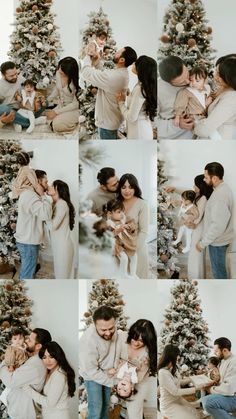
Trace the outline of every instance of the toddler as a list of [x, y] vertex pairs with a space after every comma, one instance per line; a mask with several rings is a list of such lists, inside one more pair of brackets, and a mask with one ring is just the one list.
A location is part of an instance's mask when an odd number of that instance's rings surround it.
[[216, 385], [219, 384], [220, 380], [220, 376], [219, 369], [218, 367], [220, 362], [219, 358], [213, 356], [209, 358], [207, 366], [207, 375], [210, 379], [210, 380], [214, 381], [214, 384], [212, 385]]
[[88, 42], [87, 49], [87, 54], [92, 58], [97, 58], [99, 54], [101, 58], [103, 55], [104, 48], [107, 38], [107, 33], [104, 31], [98, 31], [89, 43]]
[[[35, 112], [38, 112], [42, 107], [46, 105], [45, 97], [35, 90], [35, 84], [33, 80], [27, 79], [23, 84], [23, 89], [19, 92], [18, 90], [15, 95], [15, 99], [20, 103], [20, 108], [17, 112], [24, 117], [29, 119], [30, 123], [29, 127], [26, 129], [26, 133], [31, 133], [34, 129], [35, 125], [45, 124], [47, 119], [46, 116], [42, 116], [35, 119]], [[22, 126], [18, 124], [14, 124], [15, 129], [18, 133], [22, 131]]]
[[22, 191], [27, 190], [25, 189], [34, 190], [36, 189], [38, 185], [38, 181], [35, 172], [32, 168], [29, 167], [30, 158], [28, 153], [23, 151], [17, 154], [17, 162], [20, 166], [17, 176], [14, 180], [12, 186], [12, 198], [15, 199], [19, 197]]
[[[207, 70], [202, 66], [195, 66], [190, 72], [190, 82], [189, 86], [185, 88], [180, 90], [177, 94], [176, 99], [174, 104], [175, 114], [174, 125], [179, 127], [180, 117], [185, 116], [191, 117], [196, 123], [207, 116], [207, 109], [212, 101], [212, 97], [210, 95], [210, 87], [207, 83], [207, 76], [208, 78]], [[214, 140], [220, 140], [221, 138], [220, 134], [216, 131], [209, 137]]]
[[108, 375], [113, 376], [111, 375], [115, 375], [118, 380], [118, 382], [116, 386], [116, 394], [123, 399], [126, 399], [137, 392], [135, 389], [135, 384], [139, 383], [138, 382], [138, 378], [136, 370], [138, 368], [134, 366], [126, 361], [127, 362], [121, 362], [117, 370], [113, 368], [108, 370]]
[[199, 213], [197, 207], [194, 203], [196, 195], [196, 193], [195, 192], [191, 190], [187, 190], [182, 193], [182, 204], [178, 214], [180, 221], [180, 225], [181, 225], [178, 232], [176, 240], [173, 243], [173, 245], [177, 245], [181, 240], [184, 235], [186, 239], [186, 243], [185, 246], [182, 251], [182, 253], [187, 253], [190, 249], [192, 232], [193, 230], [185, 225], [186, 223], [193, 222], [199, 217]]
[[[122, 202], [118, 200], [114, 199], [106, 203], [105, 210], [106, 216], [106, 220], [108, 227], [113, 233], [116, 239], [115, 246], [114, 254], [119, 260], [119, 276], [122, 278], [137, 278], [136, 272], [137, 266], [137, 234], [138, 236], [137, 225], [133, 219], [127, 221], [124, 211], [124, 206]], [[129, 270], [130, 276], [128, 273], [128, 264], [129, 266]]]

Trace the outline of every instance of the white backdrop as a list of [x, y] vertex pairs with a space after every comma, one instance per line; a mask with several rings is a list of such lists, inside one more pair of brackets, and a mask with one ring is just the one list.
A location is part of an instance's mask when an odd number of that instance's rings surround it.
[[[119, 291], [122, 295], [125, 303], [124, 310], [125, 315], [129, 316], [128, 323], [129, 328], [133, 323], [139, 319], [144, 318], [152, 321], [155, 327], [157, 326], [157, 311], [156, 307], [157, 289], [157, 280], [149, 280], [147, 287], [147, 282], [142, 280], [135, 280], [135, 284], [131, 279], [131, 281], [119, 280]], [[79, 280], [79, 330], [83, 329], [84, 324], [81, 320], [85, 311], [87, 310], [87, 298], [92, 286], [93, 281], [83, 280]], [[153, 378], [150, 388], [148, 401], [148, 405], [152, 406], [156, 406], [156, 379]]]
[[[212, 46], [213, 48], [217, 49], [216, 56], [218, 58], [229, 53], [233, 53], [236, 51], [235, 44], [235, 35], [236, 37], [235, 24], [236, 4], [235, 0], [228, 0], [225, 4], [220, 0], [204, 0], [202, 1], [206, 11], [206, 17], [209, 21], [209, 24], [213, 29], [212, 37], [213, 35]], [[162, 33], [163, 25], [163, 18], [165, 11], [169, 4], [171, 4], [171, 0], [158, 0], [158, 21], [157, 25], [158, 35], [158, 41]]]
[[[236, 281], [214, 280], [200, 280], [198, 283], [199, 296], [202, 301], [201, 305], [203, 317], [208, 323], [210, 333], [209, 334], [209, 339], [212, 345], [215, 339], [224, 336], [231, 340], [232, 344], [232, 351], [236, 354], [236, 331], [234, 325], [234, 321], [236, 314], [235, 302], [236, 288]], [[157, 298], [156, 302], [157, 312], [157, 331], [159, 334], [162, 327], [162, 323], [164, 319], [165, 310], [171, 301], [170, 288], [176, 283], [172, 280], [166, 280], [164, 281], [157, 281]]]
[[[45, 280], [27, 280], [27, 286], [28, 290], [27, 294], [34, 302], [32, 309], [33, 313], [32, 320], [32, 328], [39, 327], [49, 330], [52, 336], [52, 339], [59, 343], [63, 349], [69, 362], [74, 369], [77, 377], [78, 365], [78, 321], [77, 317], [78, 309], [78, 283], [74, 280], [59, 280], [55, 281]], [[75, 396], [71, 402], [71, 408], [72, 418], [77, 418], [78, 405], [78, 401]]]
[[[160, 141], [160, 152], [166, 163], [165, 168], [166, 174], [169, 178], [168, 184], [181, 190], [192, 189], [195, 176], [204, 173], [204, 168], [206, 164], [215, 161], [221, 163], [225, 170], [224, 180], [230, 187], [233, 193], [234, 201], [236, 204], [236, 190], [235, 186], [236, 172], [235, 160], [231, 158], [236, 154], [236, 142], [232, 141], [223, 141], [213, 142], [210, 140], [189, 141], [177, 140]], [[234, 213], [235, 232], [236, 230], [236, 217]], [[234, 242], [233, 250], [235, 251], [235, 244]]]

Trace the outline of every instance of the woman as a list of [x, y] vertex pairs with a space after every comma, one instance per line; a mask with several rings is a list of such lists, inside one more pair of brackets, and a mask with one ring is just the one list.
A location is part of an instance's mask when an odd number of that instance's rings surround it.
[[217, 130], [221, 136], [222, 139], [234, 139], [236, 131], [236, 80], [235, 76], [236, 70], [236, 55], [231, 54], [220, 58], [216, 64], [216, 72], [214, 76], [215, 81], [218, 87], [215, 100], [211, 104], [208, 109], [208, 117], [199, 121], [195, 124], [194, 133], [200, 138], [207, 138]]
[[135, 176], [127, 173], [123, 175], [120, 179], [117, 192], [118, 194], [118, 199], [122, 201], [124, 205], [125, 210], [125, 214], [127, 218], [132, 219], [137, 223], [138, 228], [137, 251], [137, 275], [139, 278], [148, 279], [149, 275], [148, 262], [148, 253], [146, 240], [148, 231], [148, 207], [146, 203], [142, 198], [142, 193], [137, 180]]
[[74, 252], [74, 248], [70, 233], [74, 226], [75, 218], [75, 211], [70, 199], [70, 194], [68, 185], [64, 182], [60, 180], [55, 180], [52, 185], [48, 190], [48, 195], [52, 196], [53, 204], [53, 212], [51, 224], [51, 238], [54, 263], [54, 274], [56, 279], [74, 279], [74, 267], [73, 262]]
[[189, 379], [181, 380], [177, 375], [177, 360], [179, 355], [179, 351], [178, 347], [168, 343], [165, 347], [158, 366], [158, 371], [160, 394], [160, 408], [162, 415], [170, 419], [195, 419], [199, 418], [197, 411], [184, 400], [182, 396], [187, 395], [195, 394], [196, 390], [196, 387], [184, 388], [180, 386], [189, 383]]
[[153, 122], [156, 115], [157, 103], [157, 64], [155, 60], [147, 56], [144, 55], [139, 57], [132, 67], [132, 72], [137, 75], [138, 81], [128, 99], [126, 108], [125, 101], [126, 98], [124, 92], [120, 92], [117, 96], [117, 100], [122, 114], [127, 122], [127, 139], [131, 139], [152, 140], [153, 138], [152, 120]]
[[78, 65], [77, 61], [72, 57], [66, 57], [59, 61], [58, 68], [56, 75], [56, 86], [53, 92], [48, 98], [48, 100], [54, 99], [56, 98], [59, 102], [57, 106], [52, 110], [47, 111], [46, 114], [47, 118], [52, 121], [50, 125], [54, 132], [66, 132], [74, 130], [78, 123], [78, 108], [79, 110], [78, 93], [79, 88], [78, 85], [78, 76], [79, 72]]
[[206, 277], [205, 270], [205, 251], [200, 252], [196, 250], [196, 245], [200, 240], [202, 236], [203, 228], [203, 220], [205, 209], [207, 202], [211, 195], [213, 191], [213, 187], [205, 183], [203, 174], [195, 177], [194, 182], [194, 189], [196, 193], [195, 203], [197, 206], [199, 213], [199, 217], [195, 220], [193, 224], [187, 227], [194, 227], [192, 235], [191, 244], [190, 250], [188, 258], [188, 279], [202, 279]]
[[131, 326], [128, 332], [120, 332], [119, 337], [117, 353], [117, 357], [115, 361], [116, 368], [120, 360], [121, 361], [127, 361], [137, 368], [138, 384], [136, 384], [137, 393], [127, 401], [127, 410], [129, 419], [143, 419], [143, 407], [144, 401], [150, 388], [150, 378], [151, 376], [155, 377], [157, 372], [157, 338], [155, 329], [151, 321], [144, 319], [139, 319]]
[[30, 386], [24, 386], [24, 389], [34, 401], [42, 406], [42, 419], [70, 419], [69, 408], [69, 399], [74, 396], [76, 387], [75, 382], [75, 372], [69, 364], [61, 347], [55, 342], [53, 341], [48, 343], [40, 349], [39, 356], [47, 369], [47, 374], [45, 384], [43, 390], [43, 394], [39, 393]]

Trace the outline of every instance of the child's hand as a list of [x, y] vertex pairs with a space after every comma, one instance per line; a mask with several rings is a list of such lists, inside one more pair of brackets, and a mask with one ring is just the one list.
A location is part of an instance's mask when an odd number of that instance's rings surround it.
[[121, 102], [125, 102], [126, 96], [126, 94], [122, 91], [116, 94], [116, 98], [118, 103]]
[[174, 124], [177, 128], [178, 127], [180, 126], [180, 116], [176, 115], [174, 119]]
[[212, 96], [208, 96], [206, 99], [206, 107], [208, 107], [213, 101], [213, 100]]
[[116, 374], [116, 369], [114, 368], [109, 369], [107, 370], [107, 374], [112, 377], [113, 376]]

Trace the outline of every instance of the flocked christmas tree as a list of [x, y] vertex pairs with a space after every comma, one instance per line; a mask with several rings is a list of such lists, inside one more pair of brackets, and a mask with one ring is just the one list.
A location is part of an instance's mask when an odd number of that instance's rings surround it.
[[15, 28], [11, 36], [11, 49], [8, 55], [20, 70], [21, 74], [26, 78], [30, 78], [37, 82], [37, 88], [46, 88], [55, 75], [61, 47], [58, 29], [54, 22], [55, 14], [51, 12], [52, 0], [21, 0], [16, 10], [15, 19]]
[[180, 370], [181, 374], [186, 375], [195, 374], [201, 371], [206, 366], [210, 351], [210, 346], [208, 334], [209, 332], [208, 326], [202, 315], [201, 301], [198, 295], [197, 280], [191, 281], [187, 279], [177, 280], [177, 283], [171, 288], [171, 301], [165, 311], [165, 317], [164, 324], [159, 336], [158, 343], [158, 349], [160, 354], [166, 344], [170, 344], [177, 345], [180, 351]]
[[11, 187], [13, 179], [15, 178], [18, 172], [19, 168], [17, 164], [17, 153], [22, 150], [22, 148], [19, 141], [7, 140], [9, 141], [0, 141], [0, 267], [6, 264], [12, 265], [14, 266], [16, 261], [20, 258], [16, 247], [14, 235], [15, 231], [14, 226], [16, 222], [17, 212], [17, 201], [10, 198]]
[[202, 0], [171, 0], [164, 17], [164, 23], [163, 32], [160, 38], [160, 44], [157, 58], [162, 59], [168, 56], [173, 55], [179, 56], [189, 68], [201, 63], [205, 65], [209, 72], [212, 70], [214, 59], [214, 54], [215, 50], [211, 47], [212, 35], [212, 28], [205, 17], [205, 11]]
[[[116, 43], [112, 36], [112, 31], [108, 17], [103, 11], [101, 7], [98, 12], [92, 12], [88, 15], [89, 19], [89, 22], [82, 34], [82, 50], [87, 46], [89, 42], [95, 35], [99, 31], [103, 31], [107, 33], [107, 37], [106, 44], [104, 47], [103, 57], [100, 61], [99, 68], [113, 68], [114, 64], [113, 62], [113, 58], [115, 51], [115, 47]], [[85, 84], [83, 85], [79, 95], [80, 111], [80, 138], [95, 138], [97, 129], [95, 125], [95, 121], [94, 117], [97, 88], [92, 86], [88, 83], [84, 82]]]
[[157, 222], [157, 267], [160, 274], [164, 274], [166, 278], [173, 278], [178, 277], [179, 268], [177, 265], [177, 260], [176, 256], [178, 252], [173, 246], [173, 242], [175, 233], [173, 217], [174, 217], [174, 209], [171, 198], [165, 189], [165, 184], [168, 179], [165, 175], [164, 170], [164, 162], [159, 155], [157, 167], [158, 179], [158, 199]]
[[[27, 289], [23, 281], [16, 279], [13, 280], [9, 280], [3, 281], [0, 285], [0, 353], [0, 357], [2, 360], [6, 347], [9, 345], [11, 334], [14, 329], [18, 329], [22, 330], [26, 334], [28, 334], [30, 326], [32, 312], [31, 309], [33, 303], [28, 297], [26, 293]], [[1, 419], [4, 419], [8, 417], [6, 412], [5, 405], [1, 404], [0, 407], [0, 415]], [[2, 383], [0, 385], [0, 394], [4, 387]]]

